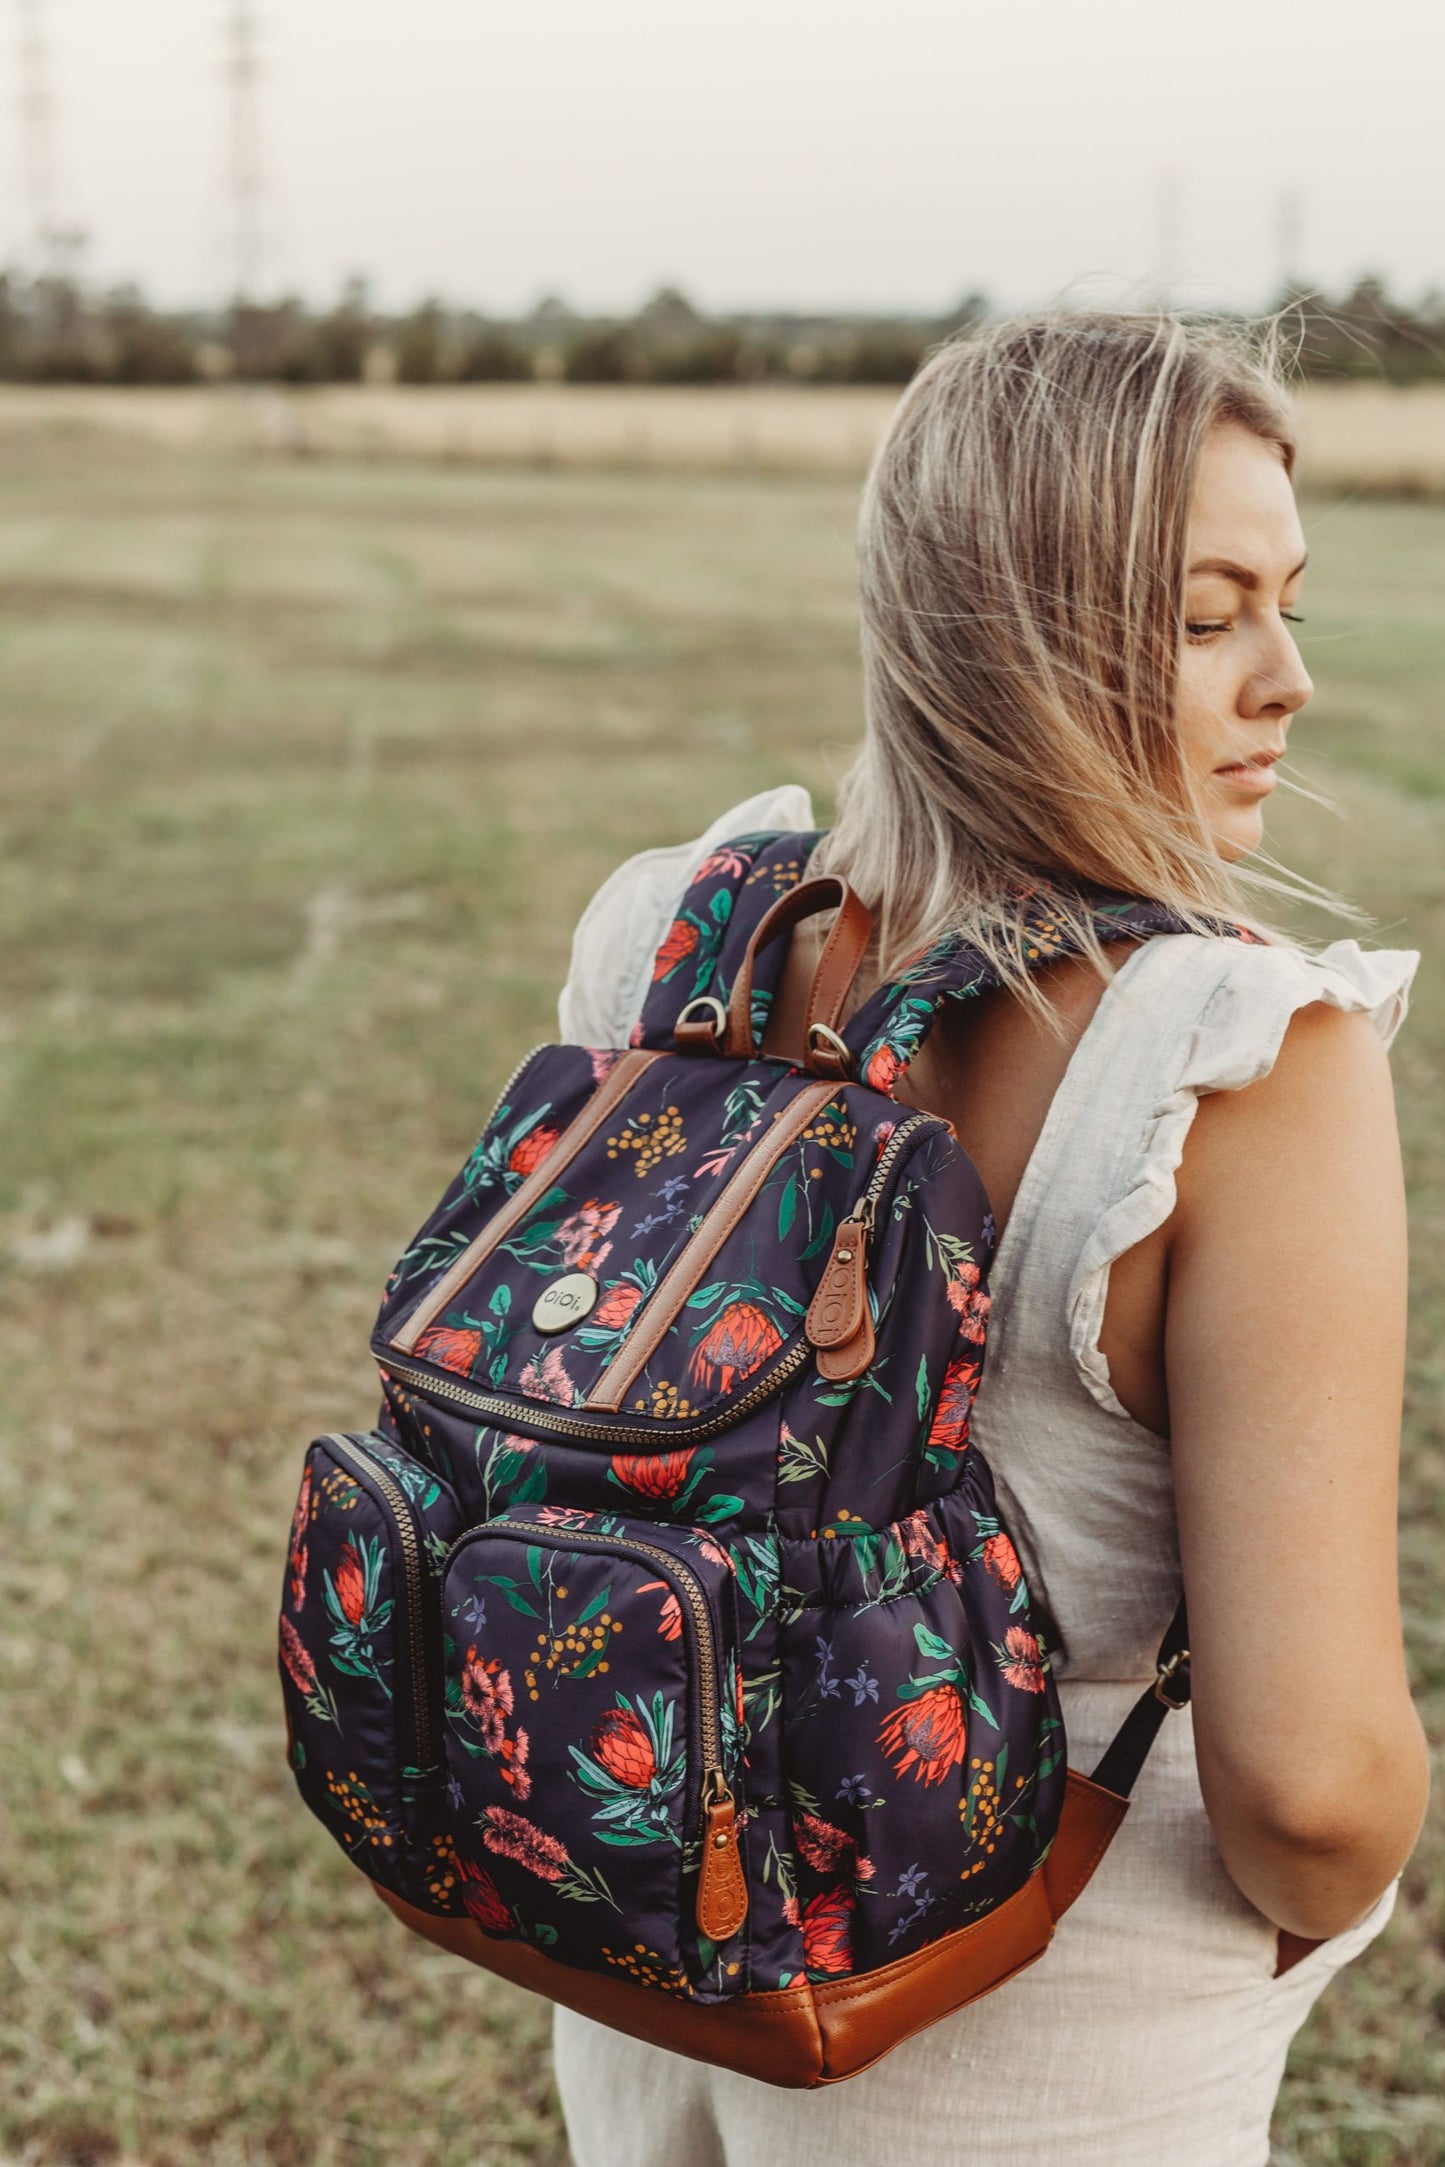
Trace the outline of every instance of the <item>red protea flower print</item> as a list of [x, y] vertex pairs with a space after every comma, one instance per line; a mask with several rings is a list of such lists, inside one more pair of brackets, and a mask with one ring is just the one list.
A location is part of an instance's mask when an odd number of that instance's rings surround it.
[[641, 1790], [648, 1788], [656, 1773], [656, 1759], [652, 1744], [642, 1723], [630, 1708], [614, 1708], [603, 1715], [591, 1734], [591, 1749], [594, 1758], [615, 1780], [626, 1787]]
[[621, 1057], [621, 1050], [612, 1048], [588, 1048], [589, 1062], [594, 1082], [599, 1083], [605, 1080]]
[[807, 1864], [822, 1873], [834, 1873], [839, 1867], [851, 1865], [856, 1848], [853, 1838], [845, 1831], [812, 1814], [800, 1812], [795, 1816], [794, 1829], [797, 1849]]
[[1021, 1576], [1021, 1565], [1012, 1541], [1006, 1533], [1000, 1532], [984, 1540], [981, 1554], [985, 1567], [999, 1585], [1010, 1592], [1017, 1587]]
[[614, 1330], [619, 1329], [628, 1321], [642, 1297], [642, 1289], [636, 1284], [620, 1279], [606, 1289], [597, 1302], [588, 1321], [591, 1326]]
[[696, 1448], [686, 1450], [648, 1456], [632, 1455], [614, 1455], [611, 1460], [611, 1473], [618, 1482], [642, 1496], [657, 1500], [674, 1499], [684, 1488]]
[[876, 1049], [869, 1061], [864, 1079], [868, 1086], [891, 1095], [894, 1085], [904, 1066], [899, 1054], [885, 1042]]
[[872, 1140], [875, 1157], [881, 1157], [883, 1151], [897, 1126], [897, 1121], [885, 1121], [874, 1130]]
[[729, 1304], [719, 1315], [694, 1350], [687, 1369], [690, 1382], [705, 1390], [717, 1385], [724, 1392], [731, 1391], [736, 1383], [749, 1375], [782, 1346], [782, 1334], [756, 1302], [740, 1301]]
[[971, 1408], [981, 1372], [981, 1363], [967, 1355], [958, 1355], [948, 1365], [940, 1390], [927, 1442], [927, 1450], [934, 1451], [961, 1452], [968, 1445]]
[[662, 982], [690, 954], [697, 948], [699, 940], [699, 928], [687, 919], [677, 918], [672, 923], [655, 956], [652, 975], [654, 982]]
[[845, 1975], [851, 1969], [851, 1921], [856, 1899], [845, 1887], [822, 1891], [809, 1900], [802, 1913], [801, 1926], [806, 1966], [809, 1971], [834, 1976]]
[[883, 1720], [876, 1739], [900, 1776], [911, 1771], [916, 1779], [932, 1785], [943, 1781], [951, 1768], [962, 1764], [966, 1743], [966, 1729], [962, 1699], [953, 1684], [939, 1684], [898, 1705]]
[[509, 1675], [496, 1658], [482, 1658], [474, 1644], [467, 1648], [461, 1676], [461, 1694], [464, 1710], [481, 1734], [486, 1749], [495, 1755], [504, 1744], [505, 1719], [513, 1713], [514, 1697]]
[[306, 1535], [309, 1524], [311, 1496], [311, 1471], [308, 1464], [304, 1474], [293, 1518], [289, 1559], [291, 1605], [298, 1613], [304, 1606], [305, 1586], [308, 1558]]
[[677, 1594], [661, 1581], [640, 1584], [638, 1592], [659, 1592], [664, 1594], [657, 1631], [668, 1642], [679, 1640], [683, 1631], [680, 1603]]
[[459, 1854], [458, 1861], [462, 1882], [462, 1896], [468, 1914], [488, 1932], [504, 1933], [513, 1931], [515, 1923], [511, 1912], [503, 1900], [491, 1876], [477, 1864]]
[[957, 1259], [954, 1264], [947, 1288], [947, 1298], [951, 1306], [961, 1314], [966, 1310], [970, 1296], [978, 1286], [981, 1274], [979, 1266], [970, 1259]]
[[612, 1245], [603, 1239], [616, 1224], [622, 1209], [620, 1204], [604, 1204], [596, 1199], [588, 1199], [582, 1206], [559, 1224], [556, 1233], [564, 1264], [571, 1270], [593, 1271], [601, 1263]]
[[349, 1624], [356, 1626], [361, 1622], [365, 1609], [365, 1578], [363, 1565], [352, 1538], [348, 1537], [338, 1561], [335, 1576], [335, 1587], [338, 1602]]
[[643, 1018], [639, 1016], [632, 1026], [628, 1041], [629, 1048], [634, 1049], [640, 1048], [643, 1044], [644, 1030]]
[[558, 1127], [539, 1124], [516, 1142], [508, 1156], [508, 1169], [525, 1177], [530, 1175], [549, 1153], [560, 1135]]
[[310, 1655], [291, 1621], [283, 1616], [280, 1622], [280, 1653], [282, 1661], [293, 1682], [301, 1693], [308, 1696], [315, 1692], [317, 1681], [315, 1667]]
[[417, 1341], [416, 1352], [419, 1357], [460, 1375], [470, 1376], [481, 1357], [484, 1338], [480, 1330], [432, 1326]]
[[1006, 1632], [1002, 1648], [997, 1650], [1000, 1670], [1005, 1681], [1018, 1690], [1041, 1694], [1045, 1688], [1045, 1670], [1038, 1641], [1035, 1635], [1022, 1626], [1014, 1626]]
[[570, 1862], [565, 1846], [522, 1816], [500, 1807], [490, 1807], [480, 1819], [483, 1843], [496, 1854], [511, 1859], [542, 1880], [554, 1883], [560, 1880]]

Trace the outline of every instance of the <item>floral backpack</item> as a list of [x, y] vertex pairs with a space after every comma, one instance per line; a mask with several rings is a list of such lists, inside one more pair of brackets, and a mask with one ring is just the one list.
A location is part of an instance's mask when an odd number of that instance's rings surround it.
[[[980, 1179], [946, 1122], [891, 1095], [941, 1005], [998, 983], [978, 953], [943, 940], [838, 1024], [871, 930], [869, 914], [838, 877], [804, 877], [815, 833], [738, 837], [702, 864], [655, 960], [651, 989], [630, 1048], [537, 1047], [510, 1079], [475, 1149], [394, 1270], [372, 1340], [385, 1396], [378, 1428], [312, 1443], [295, 1512], [279, 1627], [290, 1763], [305, 1801], [404, 1923], [443, 1947], [629, 2034], [785, 2086], [846, 2078], [1036, 1959], [1110, 1843], [1157, 1725], [1189, 1692], [1182, 1607], [1161, 1649], [1158, 1673], [1091, 1777], [1071, 1770], [1048, 1648], [968, 1421], [984, 1355], [994, 1224]], [[759, 1051], [792, 925], [835, 908], [795, 1058]], [[1103, 939], [1180, 930], [1158, 906], [1092, 892], [1084, 898]], [[1038, 899], [1030, 965], [1068, 945]]]

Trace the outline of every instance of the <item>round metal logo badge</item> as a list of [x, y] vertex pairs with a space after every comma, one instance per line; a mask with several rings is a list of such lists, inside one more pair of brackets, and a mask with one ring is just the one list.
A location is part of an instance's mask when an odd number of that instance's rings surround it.
[[599, 1293], [598, 1282], [587, 1273], [574, 1271], [554, 1280], [545, 1287], [532, 1308], [533, 1326], [542, 1334], [554, 1334], [565, 1330], [583, 1320], [592, 1310]]

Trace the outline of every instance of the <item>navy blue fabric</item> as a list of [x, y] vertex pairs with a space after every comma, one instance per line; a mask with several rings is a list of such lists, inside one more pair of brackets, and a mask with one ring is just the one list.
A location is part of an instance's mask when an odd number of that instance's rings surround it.
[[[817, 1081], [785, 1060], [677, 1053], [674, 1022], [699, 993], [724, 1001], [763, 913], [803, 877], [816, 834], [740, 837], [710, 853], [666, 933], [636, 1038], [658, 1054], [564, 1164], [555, 1149], [622, 1057], [620, 1048], [543, 1047], [526, 1062], [390, 1279], [372, 1338], [385, 1400], [374, 1434], [312, 1447], [288, 1560], [280, 1650], [296, 1774], [307, 1802], [362, 1869], [425, 1911], [459, 1914], [572, 1965], [699, 2001], [872, 1972], [1007, 1901], [1040, 1866], [1057, 1827], [1065, 1780], [1064, 1727], [1044, 1633], [969, 1424], [984, 1361], [996, 1232], [979, 1175], [942, 1120], [897, 1105], [891, 1088], [942, 1002], [991, 982], [979, 959], [944, 941], [866, 1002], [848, 1029], [861, 1074], [807, 1109], [789, 1143], [774, 1126]], [[861, 1248], [875, 1345], [859, 1375], [827, 1375], [806, 1320], [831, 1251]], [[697, 1926], [703, 1799], [720, 1785], [734, 1796], [748, 1916], [724, 1946]], [[741, 1168], [764, 1169], [701, 1272], [670, 1298], [669, 1274]], [[1152, 905], [1091, 897], [1101, 938], [1178, 929]], [[562, 1277], [588, 1290], [575, 1322], [558, 1332], [537, 1297]], [[780, 940], [760, 960], [753, 1012], [759, 1038], [787, 955]], [[1046, 963], [1065, 943], [1040, 895], [1029, 963]], [[472, 1246], [529, 1180], [527, 1208], [489, 1245]]]

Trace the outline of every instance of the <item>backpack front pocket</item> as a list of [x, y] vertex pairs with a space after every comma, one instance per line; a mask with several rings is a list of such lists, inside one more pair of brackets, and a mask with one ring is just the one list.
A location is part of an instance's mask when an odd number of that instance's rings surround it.
[[445, 1914], [460, 1911], [456, 1859], [446, 1824], [442, 1792], [437, 1593], [441, 1561], [461, 1524], [455, 1497], [441, 1478], [376, 1434], [335, 1433], [315, 1440], [308, 1453], [294, 1518], [280, 1622], [279, 1658], [293, 1772], [305, 1801], [363, 1872], [417, 1907]]
[[[603, 1514], [523, 1507], [468, 1532], [448, 1560], [442, 1596], [449, 1788], [465, 1903], [488, 1932], [527, 1939], [564, 1962], [708, 2000], [730, 1995], [747, 1986], [746, 1890], [740, 1801], [737, 1641], [732, 1565], [725, 1552], [701, 1530], [657, 1526]], [[546, 1819], [533, 1817], [534, 1792]]]

